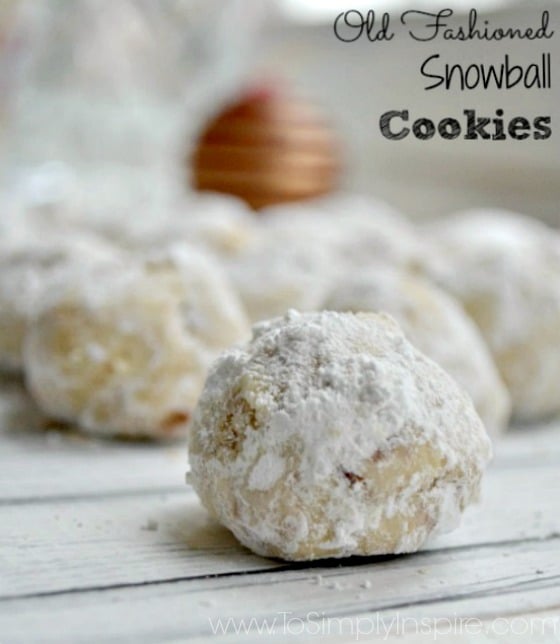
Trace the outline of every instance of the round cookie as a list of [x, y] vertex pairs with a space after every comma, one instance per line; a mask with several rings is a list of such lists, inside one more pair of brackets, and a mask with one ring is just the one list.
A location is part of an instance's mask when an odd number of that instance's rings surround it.
[[393, 320], [385, 315], [326, 312], [305, 314], [290, 312], [285, 317], [255, 326], [252, 341], [244, 347], [224, 353], [213, 366], [198, 404], [189, 436], [190, 481], [208, 510], [237, 536], [240, 541], [258, 554], [293, 560], [409, 552], [417, 550], [433, 534], [454, 527], [463, 508], [477, 498], [482, 472], [490, 457], [490, 441], [470, 399], [443, 370], [413, 347]]
[[118, 263], [123, 260], [122, 252], [100, 238], [89, 234], [66, 230], [58, 235], [46, 232], [26, 239], [22, 238], [0, 246], [0, 370], [15, 373], [21, 372], [23, 343], [27, 328], [34, 313], [38, 300], [50, 282], [67, 272], [79, 271], [85, 266], [101, 263]]
[[272, 318], [283, 314], [291, 308], [306, 311], [318, 310], [334, 279], [343, 271], [362, 271], [382, 263], [413, 268], [419, 263], [423, 248], [409, 224], [387, 206], [365, 197], [341, 195], [310, 202], [272, 207], [262, 211], [260, 232], [246, 250], [225, 264], [229, 274], [246, 307], [253, 322]]
[[413, 270], [423, 263], [425, 249], [412, 224], [385, 203], [360, 195], [339, 194], [312, 202], [289, 206], [280, 206], [263, 210], [265, 230], [279, 244], [288, 244], [301, 239], [308, 240], [309, 245], [327, 247], [331, 259], [330, 264], [336, 264], [337, 269], [363, 271], [372, 265], [383, 263]]
[[48, 293], [28, 333], [25, 349], [25, 371], [28, 387], [42, 410], [52, 417], [78, 424], [84, 429], [95, 433], [139, 437], [170, 438], [184, 433], [204, 382], [209, 365], [221, 350], [248, 337], [248, 323], [237, 299], [213, 262], [193, 249], [178, 245], [166, 253], [151, 257], [143, 264], [98, 269], [76, 279], [68, 278]]
[[432, 278], [457, 297], [478, 326], [491, 351], [502, 378], [510, 392], [514, 416], [521, 420], [532, 421], [560, 412], [560, 398], [557, 391], [557, 383], [560, 379], [560, 236], [543, 224], [529, 218], [500, 211], [469, 211], [429, 225], [427, 231], [437, 251], [434, 255], [437, 259], [429, 269]]
[[228, 274], [247, 311], [251, 321], [256, 322], [283, 315], [288, 309], [295, 308], [304, 311], [310, 311], [318, 309], [329, 287], [333, 265], [327, 248], [319, 244], [315, 244], [308, 238], [291, 239], [288, 244], [272, 236], [263, 237], [248, 250], [224, 264]]
[[337, 311], [364, 312], [386, 312], [395, 318], [412, 344], [446, 370], [470, 395], [479, 414], [490, 434], [497, 435], [507, 426], [511, 408], [510, 398], [478, 329], [456, 301], [444, 292], [421, 277], [387, 267], [380, 267], [362, 276], [350, 276], [340, 279], [325, 301], [322, 308]]
[[177, 213], [160, 240], [169, 243], [177, 239], [181, 239], [191, 244], [201, 246], [218, 257], [235, 255], [241, 252], [250, 245], [256, 234], [256, 218], [243, 202], [235, 197], [212, 193], [199, 193], [190, 197], [184, 206], [184, 213]]
[[193, 245], [205, 250], [218, 258], [228, 258], [242, 252], [251, 245], [257, 234], [257, 221], [255, 216], [242, 201], [232, 196], [213, 193], [196, 193], [173, 208], [171, 216], [162, 217], [138, 233], [134, 221], [130, 224], [132, 228], [126, 236], [126, 245], [141, 249], [162, 247], [179, 241]]

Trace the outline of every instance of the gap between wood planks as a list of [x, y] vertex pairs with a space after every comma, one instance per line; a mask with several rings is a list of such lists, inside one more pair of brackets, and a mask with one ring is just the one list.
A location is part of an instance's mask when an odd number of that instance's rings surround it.
[[[474, 543], [470, 545], [442, 547], [438, 548], [427, 548], [415, 553], [396, 555], [386, 555], [367, 557], [350, 557], [342, 560], [336, 559], [328, 559], [309, 562], [293, 562], [281, 563], [277, 562], [259, 569], [174, 577], [139, 582], [119, 583], [108, 585], [88, 586], [51, 591], [0, 596], [0, 602], [51, 597], [57, 597], [66, 595], [91, 593], [178, 583], [203, 580], [215, 580], [239, 577], [249, 578], [269, 573], [295, 572], [301, 570], [309, 572], [318, 569], [324, 570], [339, 569], [339, 575], [345, 575], [344, 569], [351, 567], [360, 567], [395, 560], [414, 559], [415, 564], [422, 565], [422, 557], [449, 552], [457, 553], [467, 551], [492, 548], [502, 548], [510, 546], [520, 546], [545, 542], [553, 540], [560, 540], [560, 533], [553, 533], [548, 536], [486, 543]], [[541, 577], [540, 580], [560, 580], [560, 574], [550, 577]], [[267, 584], [282, 583], [281, 577], [276, 581], [269, 581]], [[333, 572], [328, 578], [337, 577]], [[301, 578], [308, 579], [309, 573]], [[252, 584], [240, 584], [245, 587]], [[446, 597], [451, 600], [457, 597]], [[410, 604], [401, 604], [405, 606]]]
[[[208, 518], [191, 488], [165, 496], [81, 500], [79, 505], [69, 502], [52, 505], [42, 503], [35, 506], [5, 506], [0, 509], [0, 523], [6, 527], [0, 537], [5, 564], [0, 564], [0, 586], [4, 586], [4, 598], [43, 596], [142, 586], [208, 578], [226, 578], [233, 573], [243, 574], [259, 571], [315, 569], [323, 566], [348, 568], [353, 565], [378, 564], [384, 559], [356, 559], [308, 564], [283, 564], [258, 557], [240, 546], [230, 533]], [[468, 509], [458, 530], [437, 538], [427, 545], [423, 552], [455, 552], [483, 547], [490, 548], [495, 542], [501, 547], [518, 544], [535, 545], [560, 536], [560, 471], [554, 467], [530, 472], [494, 470], [489, 473], [483, 493], [483, 503]], [[139, 532], [147, 518], [157, 519], [158, 530]], [[503, 499], [510, 494], [508, 512], [504, 511]], [[115, 551], [122, 552], [117, 565], [113, 564]], [[517, 484], [517, 493], [511, 498], [511, 489]]]
[[[427, 553], [385, 560], [374, 566], [317, 567], [308, 572], [297, 570], [229, 576], [223, 579], [210, 578], [164, 585], [165, 590], [156, 591], [153, 585], [130, 588], [123, 594], [114, 589], [104, 592], [77, 593], [70, 604], [67, 597], [48, 597], [17, 600], [0, 604], [0, 617], [4, 617], [3, 635], [20, 635], [7, 641], [24, 641], [25, 630], [48, 634], [47, 642], [101, 641], [104, 637], [114, 642], [126, 632], [129, 641], [144, 642], [167, 641], [173, 637], [197, 636], [210, 633], [209, 618], [223, 616], [241, 620], [245, 615], [262, 619], [284, 610], [295, 616], [319, 610], [331, 618], [422, 608], [423, 614], [433, 614], [436, 606], [496, 597], [500, 603], [500, 615], [504, 606], [529, 606], [529, 594], [536, 593], [542, 605], [560, 597], [560, 544], [558, 539], [527, 544], [494, 545]], [[550, 560], [550, 572], [547, 576], [535, 574], [535, 566]], [[368, 591], [355, 592], [368, 577], [375, 581]], [[506, 570], [501, 559], [504, 554], [509, 554], [510, 565]], [[316, 571], [323, 571], [323, 581], [316, 584]], [[421, 565], [429, 574], [419, 575]], [[507, 596], [517, 597], [509, 605]], [[543, 600], [541, 592], [550, 589]]]
[[130, 498], [168, 495], [188, 492], [190, 490], [184, 485], [179, 485], [175, 486], [168, 486], [132, 489], [128, 490], [107, 490], [97, 493], [93, 492], [89, 493], [84, 492], [77, 494], [59, 494], [51, 496], [29, 497], [0, 498], [0, 507], [5, 506], [32, 505], [36, 504], [43, 505], [57, 504], [71, 502], [81, 502], [86, 503], [99, 500], [107, 499]]

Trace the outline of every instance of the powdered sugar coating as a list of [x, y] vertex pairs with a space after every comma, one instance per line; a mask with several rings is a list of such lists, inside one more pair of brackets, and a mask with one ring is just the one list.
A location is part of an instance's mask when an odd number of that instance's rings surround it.
[[193, 249], [180, 246], [151, 257], [144, 262], [115, 267], [105, 266], [76, 277], [68, 276], [48, 292], [29, 331], [25, 348], [25, 373], [30, 390], [44, 412], [53, 417], [76, 423], [85, 430], [103, 434], [168, 438], [184, 434], [210, 364], [219, 351], [247, 337], [249, 330], [248, 323], [237, 299], [213, 262]]
[[271, 207], [263, 212], [264, 229], [276, 243], [289, 245], [294, 239], [305, 239], [310, 246], [322, 246], [328, 249], [332, 269], [335, 274], [339, 269], [364, 271], [372, 264], [376, 265], [380, 263], [414, 269], [423, 262], [425, 249], [414, 228], [406, 219], [386, 204], [366, 196], [345, 194], [338, 194], [308, 203]]
[[427, 230], [438, 252], [433, 256], [439, 259], [428, 268], [433, 279], [458, 298], [476, 323], [489, 346], [502, 377], [510, 392], [515, 416], [525, 420], [534, 420], [560, 411], [560, 403], [556, 384], [560, 377], [560, 236], [547, 226], [529, 218], [501, 211], [469, 211], [431, 225]]
[[33, 230], [0, 246], [0, 369], [12, 372], [20, 372], [22, 368], [22, 358], [23, 342], [30, 320], [34, 314], [38, 299], [51, 282], [67, 272], [74, 273], [86, 266], [101, 263], [118, 263], [124, 259], [122, 252], [97, 236], [87, 233], [68, 230]]
[[442, 369], [408, 343], [397, 324], [386, 315], [325, 312], [304, 314], [289, 312], [285, 317], [255, 326], [252, 341], [245, 347], [224, 353], [213, 366], [196, 410], [189, 438], [191, 481], [206, 507], [247, 546], [259, 554], [297, 560], [417, 551], [431, 534], [454, 526], [462, 509], [478, 496], [481, 474], [490, 457], [490, 442], [469, 398]]
[[249, 315], [251, 322], [257, 322], [281, 315], [291, 308], [307, 311], [317, 310], [329, 286], [333, 268], [328, 248], [322, 245], [310, 243], [309, 237], [293, 238], [287, 244], [273, 237], [265, 236], [243, 253], [225, 263], [226, 270]]
[[178, 241], [190, 244], [202, 249], [218, 258], [235, 256], [251, 246], [258, 233], [257, 218], [242, 201], [234, 197], [212, 193], [201, 193], [191, 196], [176, 206], [167, 217], [161, 217], [149, 227], [137, 232], [138, 227], [132, 224], [131, 229], [125, 237], [127, 244], [140, 249], [161, 248]]
[[509, 395], [499, 375], [487, 348], [477, 328], [458, 303], [444, 292], [424, 279], [401, 270], [381, 266], [362, 276], [348, 276], [341, 278], [324, 302], [324, 309], [340, 311], [365, 312], [387, 312], [395, 318], [412, 344], [446, 370], [470, 395], [479, 414], [490, 433], [496, 435], [507, 426], [511, 408]]
[[366, 197], [340, 195], [298, 204], [289, 204], [263, 209], [252, 243], [231, 260], [225, 262], [225, 266], [250, 315], [251, 321], [255, 322], [282, 315], [290, 308], [306, 311], [318, 310], [332, 283], [342, 271], [363, 271], [380, 262], [413, 268], [419, 263], [424, 249], [409, 224], [387, 206]]

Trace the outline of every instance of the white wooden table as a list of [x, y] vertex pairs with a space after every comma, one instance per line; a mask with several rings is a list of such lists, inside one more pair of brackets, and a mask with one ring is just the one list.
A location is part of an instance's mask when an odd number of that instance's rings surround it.
[[467, 511], [460, 530], [430, 543], [422, 552], [412, 556], [354, 559], [310, 565], [290, 564], [254, 556], [206, 516], [193, 491], [184, 485], [185, 448], [93, 441], [70, 433], [46, 432], [19, 384], [2, 379], [0, 387], [0, 644], [26, 643], [183, 642], [216, 634], [225, 641], [340, 641], [539, 642], [560, 641], [560, 423], [512, 431], [496, 448], [496, 459], [486, 477], [481, 504]]

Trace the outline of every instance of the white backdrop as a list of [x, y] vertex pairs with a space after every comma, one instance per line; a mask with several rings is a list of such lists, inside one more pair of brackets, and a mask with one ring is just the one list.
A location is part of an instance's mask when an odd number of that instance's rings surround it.
[[[390, 43], [371, 43], [363, 39], [351, 44], [339, 42], [334, 37], [331, 20], [271, 24], [266, 35], [266, 57], [257, 67], [270, 64], [282, 75], [295, 81], [325, 106], [342, 134], [347, 151], [348, 168], [345, 185], [359, 190], [378, 194], [415, 216], [429, 216], [468, 206], [497, 205], [528, 212], [560, 225], [560, 5], [555, 1], [535, 2], [494, 12], [481, 12], [481, 17], [498, 26], [530, 26], [540, 21], [540, 14], [544, 8], [550, 8], [553, 28], [558, 32], [548, 41], [491, 43], [421, 43], [398, 35]], [[386, 110], [408, 108], [412, 115], [440, 118], [461, 115], [464, 108], [474, 108], [482, 115], [494, 116], [495, 110], [502, 107], [509, 116], [552, 115], [553, 135], [548, 141], [521, 141], [485, 142], [433, 140], [421, 143], [410, 138], [397, 142], [387, 141], [379, 134], [378, 117]], [[542, 91], [521, 89], [460, 91], [424, 90], [425, 81], [419, 73], [420, 64], [431, 54], [439, 53], [446, 62], [501, 62], [506, 52], [516, 61], [527, 63], [548, 51], [552, 52], [552, 90]], [[417, 7], [410, 1], [406, 8]]]

